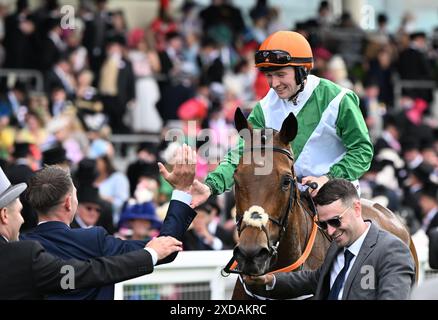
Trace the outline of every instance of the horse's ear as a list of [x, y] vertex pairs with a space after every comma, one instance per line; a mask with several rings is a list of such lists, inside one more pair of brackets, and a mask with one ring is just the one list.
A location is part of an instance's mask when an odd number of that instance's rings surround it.
[[279, 135], [280, 139], [280, 141], [287, 145], [296, 137], [298, 129], [298, 123], [296, 118], [292, 112], [291, 112], [283, 122], [282, 125]]
[[242, 129], [250, 129], [248, 122], [240, 108], [238, 107], [235, 112], [234, 119], [235, 127], [239, 133]]

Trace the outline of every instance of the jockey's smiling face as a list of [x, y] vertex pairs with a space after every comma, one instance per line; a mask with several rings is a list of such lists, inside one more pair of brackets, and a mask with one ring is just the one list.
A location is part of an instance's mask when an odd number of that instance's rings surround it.
[[282, 99], [288, 99], [294, 95], [298, 91], [299, 87], [296, 83], [295, 76], [295, 71], [293, 67], [288, 66], [275, 71], [265, 71], [264, 74], [266, 76], [269, 86], [274, 89], [278, 96]]
[[345, 247], [350, 245], [359, 238], [363, 231], [363, 224], [360, 201], [356, 200], [350, 205], [345, 204], [340, 199], [327, 205], [317, 205], [319, 226], [322, 226], [333, 239], [339, 247]]

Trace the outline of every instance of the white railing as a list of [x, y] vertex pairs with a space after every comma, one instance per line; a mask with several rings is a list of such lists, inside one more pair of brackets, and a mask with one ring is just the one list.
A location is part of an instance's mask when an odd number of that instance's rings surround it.
[[[236, 280], [237, 276], [233, 274], [227, 277], [221, 277], [221, 269], [226, 265], [232, 256], [232, 250], [224, 250], [222, 251], [190, 251], [180, 252], [173, 263], [157, 266], [152, 274], [132, 279], [116, 284], [115, 289], [115, 300], [122, 300], [132, 298], [133, 287], [144, 287], [139, 291], [140, 293], [136, 298], [165, 299], [169, 299], [165, 297], [181, 299], [182, 294], [191, 299], [206, 299], [217, 300], [230, 299]], [[172, 294], [172, 291], [178, 291], [178, 294]]]

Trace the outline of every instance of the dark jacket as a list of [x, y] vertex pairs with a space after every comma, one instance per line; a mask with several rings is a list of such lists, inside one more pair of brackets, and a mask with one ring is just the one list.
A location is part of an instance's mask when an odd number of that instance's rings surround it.
[[62, 267], [68, 265], [73, 267], [75, 277], [74, 284], [76, 288], [82, 288], [105, 285], [122, 281], [153, 272], [152, 256], [145, 250], [137, 250], [126, 255], [108, 258], [100, 258], [83, 261], [72, 259], [64, 261], [46, 252], [39, 243], [32, 241], [18, 241], [9, 243], [0, 235], [0, 299], [42, 299], [46, 293], [66, 291], [62, 288], [63, 280], [67, 273], [62, 271]]

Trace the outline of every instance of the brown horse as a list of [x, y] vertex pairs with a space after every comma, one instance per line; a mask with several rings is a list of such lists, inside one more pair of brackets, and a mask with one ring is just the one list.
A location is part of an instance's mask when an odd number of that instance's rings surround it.
[[[234, 175], [236, 199], [236, 218], [239, 235], [239, 244], [234, 248], [233, 257], [236, 261], [231, 268], [236, 267], [238, 273], [253, 275], [260, 275], [272, 272], [298, 270], [315, 270], [322, 264], [331, 239], [314, 225], [314, 215], [313, 202], [309, 196], [306, 202], [297, 187], [296, 177], [294, 171], [294, 160], [289, 143], [295, 138], [298, 128], [297, 120], [292, 113], [285, 119], [279, 132], [271, 129], [253, 129], [239, 108], [235, 114], [235, 125], [245, 142], [245, 147]], [[378, 204], [362, 199], [362, 214], [364, 219], [370, 219], [382, 228], [396, 235], [409, 246], [418, 270], [418, 259], [408, 231], [392, 212]], [[233, 293], [233, 299], [250, 299], [239, 278]], [[267, 174], [256, 174], [261, 168], [271, 168]], [[253, 298], [258, 292], [251, 292]]]

